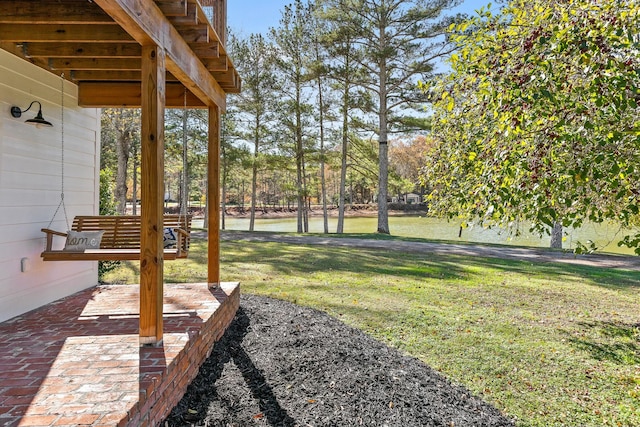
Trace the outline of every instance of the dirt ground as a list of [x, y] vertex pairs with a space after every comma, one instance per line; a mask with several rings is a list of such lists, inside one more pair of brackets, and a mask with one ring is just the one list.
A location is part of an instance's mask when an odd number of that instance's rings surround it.
[[206, 426], [217, 427], [272, 426], [337, 426], [416, 427], [439, 426], [453, 427], [490, 426], [513, 426], [512, 422], [493, 407], [472, 395], [466, 389], [452, 384], [439, 374], [417, 359], [405, 356], [359, 331], [319, 311], [264, 297], [244, 295], [238, 312], [232, 324], [218, 343], [181, 400], [163, 424], [167, 427]]

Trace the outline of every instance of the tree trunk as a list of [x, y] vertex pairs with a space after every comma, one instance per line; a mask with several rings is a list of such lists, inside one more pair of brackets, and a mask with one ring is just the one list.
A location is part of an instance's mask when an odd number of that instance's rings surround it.
[[133, 183], [132, 196], [132, 215], [137, 215], [137, 203], [138, 181], [137, 183], [138, 177], [137, 170], [139, 165], [138, 164], [138, 152], [137, 145], [134, 145], [133, 150], [133, 174], [132, 179]]
[[127, 168], [129, 157], [131, 134], [126, 131], [120, 134], [116, 148], [117, 160], [116, 185], [114, 193], [117, 205], [117, 213], [120, 215], [126, 215], [126, 202], [127, 190], [128, 190], [126, 182], [127, 174]]
[[222, 186], [221, 203], [221, 230], [226, 230], [225, 216], [226, 218], [226, 199], [227, 189], [228, 167], [228, 162], [226, 154], [225, 145], [221, 144], [222, 157], [223, 161], [221, 166], [223, 167], [221, 172], [222, 176], [221, 188]]
[[[388, 216], [388, 207], [387, 203], [388, 189], [388, 149], [387, 96], [387, 86], [386, 88], [387, 74], [386, 61], [383, 59], [380, 64], [379, 73], [379, 170], [378, 201], [378, 233], [390, 234]], [[380, 26], [380, 48], [382, 52], [386, 48], [385, 29], [384, 23]]]
[[303, 189], [303, 201], [304, 205], [303, 216], [303, 229], [305, 233], [309, 233], [309, 222], [308, 222], [310, 207], [310, 200], [307, 183], [308, 181], [306, 173], [306, 165], [303, 157], [302, 162]]
[[[339, 196], [339, 209], [337, 229], [337, 233], [342, 234], [344, 231], [344, 227], [346, 195], [346, 177], [347, 169], [348, 141], [349, 112], [350, 100], [350, 81], [348, 73], [345, 74], [344, 89], [342, 104], [342, 145]], [[346, 70], [350, 70], [350, 57], [348, 54], [345, 58], [345, 66]]]
[[563, 233], [563, 228], [561, 222], [555, 222], [552, 229], [551, 235], [551, 239], [550, 248], [559, 249], [563, 248], [562, 247]]
[[245, 210], [245, 205], [244, 207], [245, 201], [245, 181], [243, 178], [242, 183], [242, 185], [240, 201], [240, 212], [244, 214]]
[[381, 134], [379, 145], [379, 154], [380, 158], [379, 163], [379, 181], [378, 204], [378, 227], [377, 232], [379, 233], [390, 234], [388, 218], [388, 212], [387, 197], [388, 193], [387, 189], [388, 181], [388, 145], [385, 139], [384, 141]]
[[254, 158], [254, 162], [252, 170], [252, 178], [251, 197], [250, 216], [249, 231], [254, 231], [255, 221], [255, 217], [257, 197], [257, 174], [258, 170], [257, 165], [257, 158]]
[[254, 138], [254, 149], [252, 171], [251, 205], [250, 210], [250, 216], [249, 231], [254, 231], [255, 221], [256, 202], [257, 192], [257, 183], [258, 163], [258, 159], [260, 139], [259, 131], [260, 127], [260, 119], [256, 117], [255, 131]]
[[205, 194], [205, 204], [208, 208], [204, 210], [204, 220], [203, 227], [204, 229], [208, 229], [208, 225], [209, 211], [208, 207], [210, 202], [208, 188], [208, 181], [207, 179]]
[[303, 168], [304, 164], [303, 155], [302, 132], [301, 125], [300, 97], [301, 97], [299, 86], [299, 84], [296, 89], [296, 98], [297, 102], [296, 113], [296, 124], [295, 135], [297, 182], [297, 233], [303, 233], [304, 217], [304, 213], [306, 206], [304, 195], [303, 180], [304, 182]]
[[325, 164], [324, 141], [324, 126], [323, 107], [324, 109], [322, 90], [320, 79], [319, 81], [319, 97], [320, 119], [320, 167], [321, 189], [321, 194], [323, 214], [324, 233], [327, 234], [329, 233], [328, 217], [326, 184], [325, 177]]
[[340, 177], [339, 200], [339, 209], [337, 229], [337, 233], [342, 234], [344, 231], [345, 204], [346, 200], [346, 179], [347, 165], [348, 143], [348, 131], [347, 127], [348, 119], [348, 113], [346, 108], [344, 108], [343, 115], [342, 144], [342, 153]]
[[[326, 187], [325, 174], [325, 163], [324, 140], [324, 104], [322, 80], [320, 73], [317, 78], [318, 88], [319, 113], [320, 149], [320, 168], [321, 190], [321, 199], [323, 214], [323, 219], [324, 233], [329, 234]], [[317, 38], [315, 38], [314, 43], [316, 54], [316, 58], [320, 59], [319, 46], [319, 42]]]
[[180, 214], [186, 217], [188, 209], [188, 187], [189, 189], [188, 180], [188, 161], [187, 157], [188, 151], [187, 132], [188, 112], [185, 108], [183, 111], [182, 120], [182, 171], [180, 209]]

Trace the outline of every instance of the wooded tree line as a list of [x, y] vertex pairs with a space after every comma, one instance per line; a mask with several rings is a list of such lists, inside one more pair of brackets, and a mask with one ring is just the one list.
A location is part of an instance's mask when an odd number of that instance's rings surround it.
[[[378, 232], [389, 233], [387, 201], [410, 192], [424, 192], [418, 174], [424, 163], [424, 152], [428, 144], [425, 105], [428, 96], [418, 88], [418, 80], [431, 81], [438, 60], [449, 53], [451, 47], [444, 35], [452, 19], [443, 14], [459, 1], [452, 0], [318, 0], [306, 1], [296, 0], [282, 11], [280, 23], [267, 34], [236, 34], [230, 29], [227, 47], [243, 80], [243, 91], [237, 95], [229, 95], [227, 113], [223, 116], [221, 179], [223, 203], [245, 207], [250, 215], [250, 230], [254, 227], [255, 211], [268, 206], [297, 210], [299, 232], [307, 232], [310, 209], [322, 209], [325, 217], [325, 232], [329, 232], [327, 217], [329, 207], [338, 207], [338, 233], [343, 231], [345, 206], [351, 203], [372, 203], [378, 206]], [[206, 137], [202, 110], [166, 110], [166, 197], [180, 202], [181, 209], [186, 209], [186, 198], [203, 198]], [[106, 109], [103, 114], [103, 146], [102, 167], [112, 169], [116, 178], [115, 195], [120, 212], [136, 192], [138, 147], [137, 110]]]
[[[253, 229], [256, 210], [266, 206], [297, 209], [299, 232], [308, 231], [309, 208], [339, 207], [338, 233], [343, 231], [346, 203], [378, 203], [378, 232], [389, 233], [387, 199], [412, 191], [429, 193], [428, 206], [431, 215], [517, 230], [525, 224], [542, 233], [553, 233], [552, 246], [562, 246], [562, 229], [590, 222], [613, 221], [625, 229], [639, 225], [640, 125], [640, 40], [640, 5], [634, 0], [509, 0], [481, 9], [472, 18], [445, 15], [457, 1], [343, 0], [296, 1], [284, 9], [280, 24], [268, 34], [230, 34], [228, 47], [243, 78], [243, 93], [229, 97], [228, 110], [223, 119], [222, 164], [223, 202], [248, 208]], [[180, 193], [202, 196], [204, 132], [203, 112], [174, 110], [167, 116], [167, 180], [170, 196], [181, 201]], [[102, 136], [114, 142], [130, 133], [125, 112], [112, 112], [110, 120], [120, 120], [117, 132], [105, 131]], [[187, 123], [187, 174], [181, 174], [183, 126]], [[639, 248], [640, 233], [623, 234], [619, 244]], [[115, 168], [118, 151], [114, 146], [102, 158]], [[451, 70], [440, 76], [434, 67], [446, 56]], [[597, 249], [587, 241], [578, 251]]]

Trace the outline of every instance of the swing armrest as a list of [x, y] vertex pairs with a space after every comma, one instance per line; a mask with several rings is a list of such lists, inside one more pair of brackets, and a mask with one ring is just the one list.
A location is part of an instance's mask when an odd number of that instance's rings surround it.
[[46, 234], [46, 246], [45, 251], [51, 251], [52, 249], [53, 237], [54, 235], [63, 237], [67, 238], [67, 233], [57, 231], [45, 228], [43, 228], [40, 230]]
[[184, 256], [184, 253], [188, 251], [190, 236], [188, 232], [180, 228], [173, 228], [177, 235], [176, 246], [177, 252], [177, 256], [180, 257]]

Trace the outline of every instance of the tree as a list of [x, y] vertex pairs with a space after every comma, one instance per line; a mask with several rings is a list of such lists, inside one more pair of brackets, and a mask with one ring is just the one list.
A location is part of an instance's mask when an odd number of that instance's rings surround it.
[[107, 149], [106, 152], [115, 152], [116, 166], [116, 177], [115, 196], [118, 214], [122, 215], [126, 213], [127, 189], [127, 171], [129, 158], [131, 154], [133, 144], [139, 144], [140, 112], [138, 109], [130, 109], [121, 108], [117, 109], [107, 109], [103, 110], [101, 118], [103, 131], [103, 136], [100, 143], [104, 147], [112, 146], [112, 150]]
[[316, 79], [317, 102], [319, 133], [319, 164], [321, 193], [320, 197], [323, 211], [323, 218], [324, 234], [329, 233], [328, 218], [326, 181], [325, 173], [326, 153], [325, 147], [327, 114], [331, 105], [326, 96], [327, 89], [326, 84], [329, 76], [328, 57], [329, 52], [326, 45], [323, 41], [323, 35], [327, 33], [326, 23], [318, 12], [317, 5], [312, 5], [311, 10], [316, 13], [309, 13], [311, 29], [312, 56], [310, 69], [311, 77]]
[[238, 177], [243, 176], [242, 162], [250, 157], [249, 149], [244, 145], [235, 146], [233, 142], [237, 138], [238, 132], [237, 128], [238, 126], [237, 115], [233, 110], [229, 110], [222, 116], [221, 127], [221, 182], [222, 192], [221, 199], [222, 203], [221, 210], [221, 229], [226, 229], [226, 213], [228, 196], [230, 183], [232, 176]]
[[416, 86], [416, 79], [428, 80], [434, 75], [434, 60], [448, 53], [448, 43], [443, 35], [449, 24], [449, 20], [439, 18], [442, 11], [460, 2], [454, 0], [335, 0], [330, 4], [339, 10], [335, 15], [342, 25], [348, 26], [356, 36], [355, 40], [361, 50], [358, 63], [366, 72], [366, 78], [358, 82], [363, 91], [361, 98], [361, 109], [376, 115], [377, 121], [368, 129], [378, 134], [379, 152], [378, 185], [378, 232], [389, 234], [388, 210], [387, 206], [388, 192], [388, 133], [415, 127], [421, 121], [407, 115], [410, 109], [425, 99]]
[[336, 233], [344, 233], [344, 224], [346, 197], [347, 168], [348, 164], [350, 130], [351, 126], [350, 113], [355, 106], [353, 102], [356, 76], [360, 71], [356, 66], [356, 56], [358, 52], [355, 45], [355, 30], [351, 27], [340, 24], [342, 10], [331, 6], [331, 2], [320, 2], [316, 7], [316, 12], [326, 23], [328, 28], [322, 37], [322, 42], [327, 50], [331, 61], [327, 64], [329, 77], [333, 82], [334, 89], [338, 94], [338, 102], [341, 121], [340, 136], [341, 158], [338, 205], [338, 217]]
[[397, 139], [392, 141], [389, 147], [389, 154], [390, 170], [401, 180], [401, 184], [398, 189], [398, 195], [413, 191], [422, 194], [422, 186], [420, 182], [420, 172], [425, 163], [428, 146], [432, 141], [421, 134], [410, 139]]
[[[114, 215], [116, 212], [116, 206], [113, 189], [113, 175], [110, 168], [101, 168], [99, 176], [99, 215]], [[99, 261], [98, 266], [98, 278], [101, 282], [105, 274], [119, 267], [121, 263], [120, 261]]]
[[183, 107], [167, 109], [165, 113], [165, 185], [171, 198], [179, 202], [178, 212], [182, 215], [188, 214], [188, 208], [190, 200], [201, 200], [206, 192], [206, 172], [208, 141], [208, 111], [204, 109], [187, 109]]
[[349, 154], [349, 170], [348, 179], [353, 187], [355, 183], [355, 189], [360, 195], [356, 195], [352, 187], [350, 194], [352, 202], [359, 203], [369, 203], [373, 201], [371, 196], [375, 193], [377, 178], [377, 165], [379, 164], [378, 153], [376, 149], [377, 142], [371, 139], [363, 139], [356, 136], [358, 135], [350, 135], [349, 142], [350, 149]]
[[[638, 28], [640, 24], [640, 9], [634, 1], [605, 0], [597, 2], [588, 0], [554, 1], [532, 0], [512, 0], [496, 14], [484, 9], [474, 18], [453, 28], [452, 38], [459, 49], [451, 58], [452, 73], [438, 86], [429, 89], [435, 100], [434, 133], [438, 142], [427, 161], [425, 181], [435, 186], [431, 195], [430, 212], [506, 226], [526, 220], [531, 222], [535, 230], [548, 233], [556, 225], [578, 227], [586, 220], [597, 222], [611, 219], [626, 227], [638, 216], [640, 195], [637, 178], [640, 172], [640, 129], [638, 104], [640, 100], [640, 64]], [[622, 241], [637, 246], [639, 236], [628, 237]]]
[[310, 54], [312, 49], [310, 24], [311, 20], [310, 10], [302, 5], [301, 0], [297, 0], [291, 5], [285, 6], [279, 28], [272, 29], [271, 35], [278, 48], [278, 52], [276, 64], [286, 83], [282, 88], [283, 101], [282, 120], [285, 130], [293, 142], [296, 168], [298, 232], [308, 232], [307, 189], [307, 179], [305, 157], [305, 134], [306, 120], [311, 110], [308, 100], [308, 95], [305, 91], [309, 86], [311, 78], [309, 67], [312, 61]]
[[269, 127], [275, 117], [276, 106], [279, 95], [279, 86], [274, 70], [275, 53], [273, 45], [269, 43], [259, 34], [251, 34], [247, 39], [230, 36], [231, 53], [238, 68], [239, 73], [243, 76], [243, 92], [229, 97], [230, 108], [234, 108], [239, 116], [238, 120], [243, 128], [238, 130], [241, 138], [253, 144], [253, 150], [251, 188], [251, 205], [249, 231], [254, 231], [259, 166], [262, 159], [262, 153], [265, 149], [265, 140], [269, 135]]

